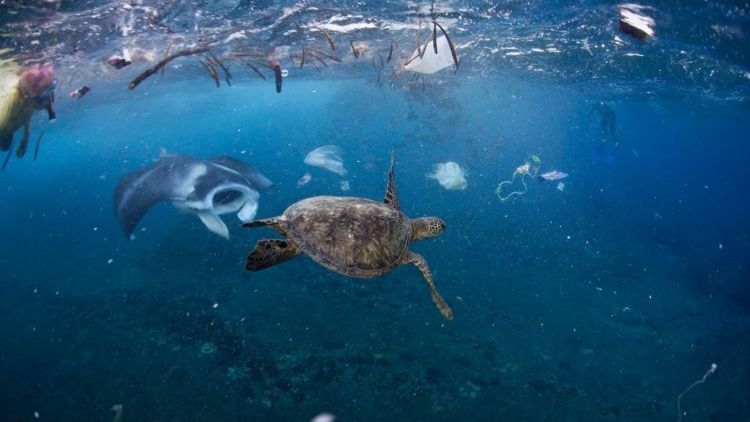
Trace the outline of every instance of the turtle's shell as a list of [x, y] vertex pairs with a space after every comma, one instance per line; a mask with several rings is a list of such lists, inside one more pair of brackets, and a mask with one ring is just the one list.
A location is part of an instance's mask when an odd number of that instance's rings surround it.
[[280, 222], [289, 239], [298, 244], [302, 251], [324, 267], [348, 276], [365, 278], [374, 277], [389, 271], [399, 264], [407, 249], [411, 238], [411, 224], [409, 218], [401, 212], [382, 203], [363, 198], [319, 196], [302, 200], [290, 206], [283, 214]]

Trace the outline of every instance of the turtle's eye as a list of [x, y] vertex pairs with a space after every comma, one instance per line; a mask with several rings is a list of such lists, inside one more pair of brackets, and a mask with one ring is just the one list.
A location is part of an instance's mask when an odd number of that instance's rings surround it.
[[445, 228], [445, 224], [442, 220], [438, 219], [434, 219], [431, 223], [430, 226], [431, 232], [435, 235], [439, 234], [443, 232]]

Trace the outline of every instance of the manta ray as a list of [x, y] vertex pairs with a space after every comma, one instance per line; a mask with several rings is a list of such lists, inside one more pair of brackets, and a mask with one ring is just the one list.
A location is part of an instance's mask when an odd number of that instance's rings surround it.
[[219, 216], [224, 214], [237, 212], [238, 218], [243, 222], [251, 222], [255, 216], [258, 206], [259, 191], [266, 190], [274, 184], [253, 167], [242, 161], [226, 156], [221, 156], [203, 160], [183, 155], [163, 156], [151, 165], [123, 176], [117, 184], [114, 197], [114, 207], [116, 216], [125, 234], [130, 236], [140, 220], [153, 206], [162, 201], [170, 201], [180, 210], [197, 215], [209, 230], [225, 238], [229, 237], [228, 228]]

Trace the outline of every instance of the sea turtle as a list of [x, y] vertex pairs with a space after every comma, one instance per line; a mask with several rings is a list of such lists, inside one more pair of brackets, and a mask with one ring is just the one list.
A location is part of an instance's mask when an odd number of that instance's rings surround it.
[[392, 156], [385, 199], [382, 203], [368, 199], [352, 197], [320, 196], [304, 199], [290, 206], [279, 216], [247, 223], [242, 227], [257, 227], [268, 226], [284, 235], [288, 239], [260, 239], [247, 258], [246, 267], [247, 271], [260, 271], [304, 253], [325, 268], [350, 277], [371, 278], [384, 274], [403, 264], [414, 264], [421, 272], [429, 288], [433, 300], [444, 317], [452, 320], [452, 311], [437, 291], [426, 260], [420, 255], [408, 249], [412, 241], [435, 237], [443, 232], [446, 226], [443, 220], [434, 216], [411, 219], [400, 211], [394, 178], [394, 160]]

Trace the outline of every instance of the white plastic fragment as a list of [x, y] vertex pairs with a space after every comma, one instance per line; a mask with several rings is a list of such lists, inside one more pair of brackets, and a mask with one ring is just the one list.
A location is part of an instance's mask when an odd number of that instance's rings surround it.
[[437, 38], [438, 54], [435, 54], [432, 39], [424, 46], [423, 55], [419, 58], [419, 52], [415, 50], [404, 68], [408, 71], [424, 74], [433, 74], [454, 64], [449, 44], [445, 36]]
[[334, 145], [326, 145], [315, 149], [309, 153], [308, 153], [303, 163], [313, 166], [322, 168], [343, 176], [347, 174], [341, 154], [342, 153], [340, 148]]
[[457, 163], [451, 161], [443, 163], [438, 163], [435, 165], [432, 173], [425, 175], [429, 178], [437, 180], [441, 186], [448, 190], [465, 190], [468, 184], [465, 177], [466, 173]]
[[642, 41], [650, 37], [654, 37], [655, 33], [654, 29], [655, 23], [654, 19], [642, 13], [649, 7], [631, 3], [626, 3], [618, 6], [620, 14], [619, 25], [620, 31]]

